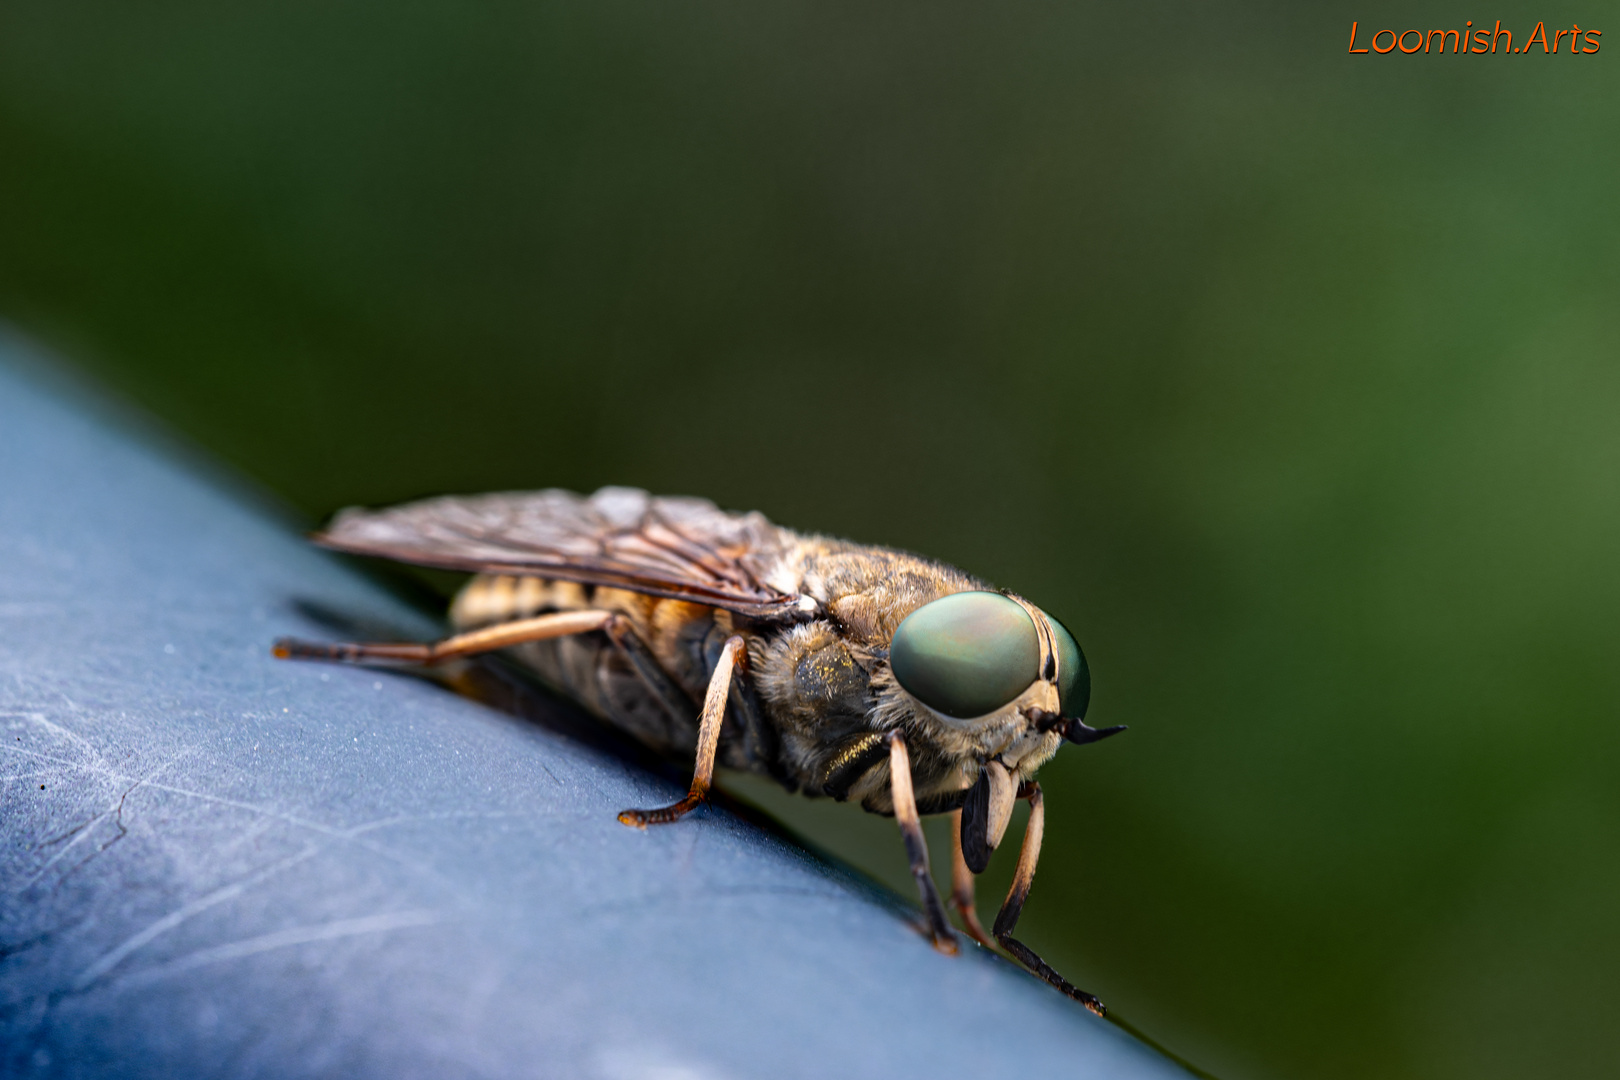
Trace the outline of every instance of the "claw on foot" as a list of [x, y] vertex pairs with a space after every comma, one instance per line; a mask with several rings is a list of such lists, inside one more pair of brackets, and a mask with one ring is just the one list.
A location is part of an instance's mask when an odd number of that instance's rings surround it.
[[696, 793], [690, 793], [678, 802], [668, 807], [649, 810], [625, 810], [619, 814], [617, 820], [622, 824], [629, 827], [644, 829], [651, 825], [659, 825], [672, 823], [680, 819], [703, 802], [703, 796]]

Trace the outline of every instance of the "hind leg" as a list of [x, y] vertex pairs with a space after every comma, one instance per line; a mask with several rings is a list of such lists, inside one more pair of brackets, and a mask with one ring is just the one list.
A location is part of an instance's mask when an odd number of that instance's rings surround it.
[[348, 662], [385, 661], [409, 664], [431, 665], [447, 660], [510, 647], [515, 645], [604, 629], [620, 616], [605, 610], [578, 610], [559, 612], [496, 624], [431, 643], [312, 643], [293, 638], [281, 638], [272, 647], [273, 656], [283, 659], [303, 659]]

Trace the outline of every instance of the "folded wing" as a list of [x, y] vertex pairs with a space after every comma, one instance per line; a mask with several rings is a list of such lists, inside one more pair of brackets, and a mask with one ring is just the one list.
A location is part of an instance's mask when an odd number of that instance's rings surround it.
[[721, 607], [760, 618], [800, 617], [814, 603], [765, 583], [795, 537], [757, 513], [731, 514], [700, 498], [655, 497], [636, 489], [608, 487], [588, 497], [560, 490], [434, 498], [377, 511], [354, 508], [343, 511], [315, 541], [334, 550], [447, 569], [535, 576], [608, 586]]

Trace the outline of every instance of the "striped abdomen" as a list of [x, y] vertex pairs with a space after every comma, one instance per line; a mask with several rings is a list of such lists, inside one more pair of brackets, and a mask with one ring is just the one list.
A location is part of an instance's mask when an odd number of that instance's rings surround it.
[[[651, 597], [626, 590], [530, 577], [478, 574], [457, 594], [450, 611], [451, 624], [460, 631], [556, 611], [589, 609], [614, 611], [629, 620], [635, 634], [676, 689], [677, 705], [687, 705], [678, 717], [652, 694], [623, 651], [603, 631], [532, 643], [508, 650], [510, 655], [566, 696], [655, 751], [672, 756], [688, 756], [696, 749], [696, 714], [721, 647], [731, 630], [729, 613], [688, 602]], [[721, 750], [725, 764], [748, 768], [752, 764], [739, 758], [740, 748], [723, 739]]]

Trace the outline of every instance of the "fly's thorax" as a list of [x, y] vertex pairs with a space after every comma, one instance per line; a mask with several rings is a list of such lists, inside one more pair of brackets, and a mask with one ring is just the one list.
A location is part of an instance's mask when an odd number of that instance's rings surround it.
[[871, 678], [877, 660], [872, 651], [845, 637], [829, 622], [820, 620], [791, 627], [773, 636], [757, 637], [751, 642], [750, 669], [762, 698], [782, 721], [808, 731], [815, 730], [829, 734], [866, 728], [874, 706]]
[[917, 607], [952, 592], [983, 588], [984, 584], [955, 568], [907, 553], [876, 546], [860, 545], [814, 535], [797, 536], [767, 580], [779, 588], [813, 598], [840, 633], [850, 643], [885, 650], [896, 627]]
[[816, 791], [820, 767], [840, 759], [866, 734], [882, 729], [873, 677], [885, 667], [889, 642], [895, 628], [915, 608], [950, 592], [981, 586], [959, 570], [905, 553], [811, 535], [796, 535], [766, 579], [777, 588], [812, 598], [825, 616], [758, 637], [750, 642], [750, 668], [762, 699], [783, 729], [783, 752], [805, 773], [807, 786]]

